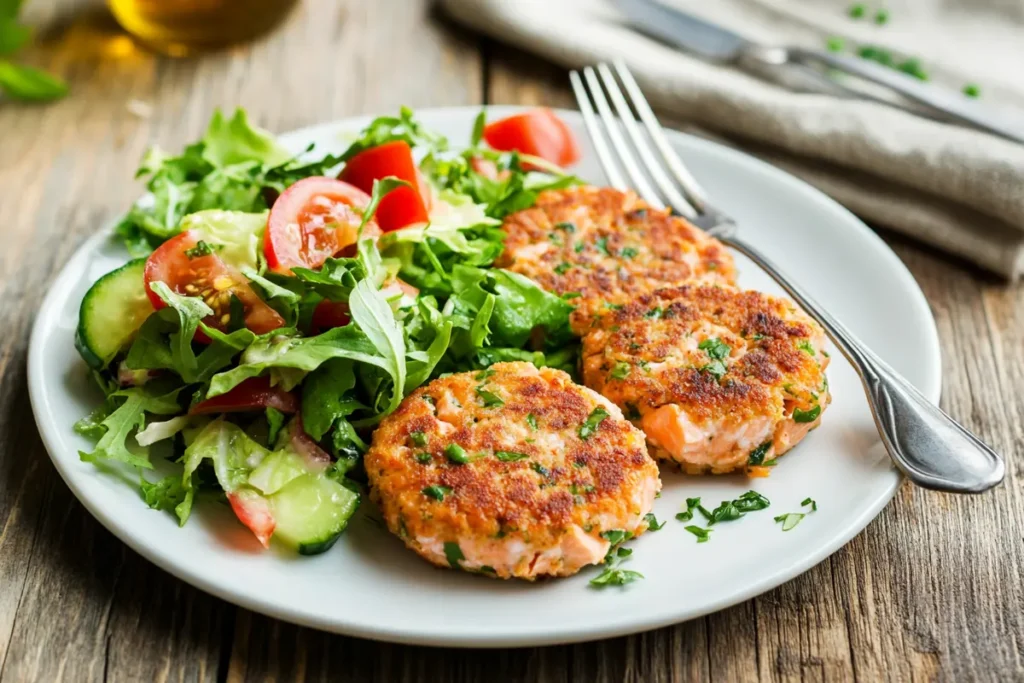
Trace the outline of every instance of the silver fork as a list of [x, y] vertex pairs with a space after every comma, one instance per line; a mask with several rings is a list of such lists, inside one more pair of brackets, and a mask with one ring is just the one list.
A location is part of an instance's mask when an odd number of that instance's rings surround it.
[[[625, 93], [607, 63], [583, 69], [583, 77], [576, 71], [570, 72], [570, 80], [588, 132], [610, 185], [619, 189], [635, 189], [651, 206], [672, 208], [715, 237], [746, 256], [768, 273], [791, 297], [822, 325], [832, 340], [860, 374], [879, 434], [889, 455], [910, 480], [923, 487], [954, 492], [982, 492], [1002, 482], [1005, 468], [1001, 457], [935, 405], [865, 345], [758, 250], [739, 236], [736, 223], [708, 201], [707, 196], [667, 141], [662, 128], [625, 64], [616, 60], [614, 67]], [[630, 101], [642, 123], [645, 136], [630, 107]]]

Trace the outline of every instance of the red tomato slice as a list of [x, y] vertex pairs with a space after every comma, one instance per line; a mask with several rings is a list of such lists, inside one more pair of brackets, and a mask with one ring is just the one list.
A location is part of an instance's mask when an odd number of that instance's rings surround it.
[[338, 302], [326, 300], [319, 303], [312, 314], [311, 321], [312, 333], [315, 335], [337, 327], [341, 327], [347, 325], [351, 319], [348, 304], [343, 302]]
[[240, 489], [226, 494], [232, 509], [241, 523], [250, 529], [265, 548], [269, 548], [270, 539], [277, 525], [267, 499], [254, 490], [248, 489]]
[[[370, 203], [370, 196], [351, 184], [327, 177], [310, 177], [298, 181], [287, 188], [272, 205], [264, 238], [264, 250], [269, 268], [288, 275], [293, 267], [318, 268], [329, 258], [341, 253], [356, 242], [357, 232], [362, 219], [360, 211]], [[370, 220], [364, 228], [364, 236], [375, 237], [381, 233], [375, 221]]]
[[[280, 315], [257, 296], [241, 273], [229, 266], [215, 253], [190, 257], [187, 252], [198, 244], [202, 236], [198, 231], [186, 231], [165, 242], [151, 254], [145, 265], [144, 278], [147, 294], [156, 310], [167, 306], [151, 288], [151, 283], [161, 281], [178, 294], [201, 297], [215, 312], [202, 322], [226, 332], [232, 295], [238, 298], [243, 305], [245, 326], [259, 335], [284, 326], [284, 321]], [[200, 330], [195, 340], [209, 342]]]
[[429, 219], [428, 211], [431, 203], [430, 188], [416, 166], [409, 143], [397, 140], [365, 150], [348, 160], [338, 178], [370, 193], [375, 180], [393, 176], [410, 183], [410, 187], [398, 187], [385, 196], [379, 204], [374, 218], [385, 233], [415, 223], [423, 223]]
[[280, 387], [271, 387], [269, 377], [254, 377], [244, 381], [226, 393], [205, 400], [192, 407], [189, 411], [190, 415], [251, 411], [272, 407], [284, 413], [296, 413], [299, 408], [299, 399], [293, 394], [285, 391]]
[[579, 146], [571, 130], [554, 112], [546, 108], [540, 108], [495, 121], [485, 126], [483, 136], [484, 140], [494, 149], [502, 151], [517, 151], [539, 157], [563, 167], [568, 166], [579, 160], [580, 156]]

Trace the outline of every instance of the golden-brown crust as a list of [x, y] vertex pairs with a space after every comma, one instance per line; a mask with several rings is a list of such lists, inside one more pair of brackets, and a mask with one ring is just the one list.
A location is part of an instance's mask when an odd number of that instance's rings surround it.
[[[592, 317], [591, 330], [583, 339], [583, 373], [585, 383], [616, 403], [634, 423], [649, 425], [642, 418], [665, 405], [679, 406], [691, 424], [706, 426], [708, 437], [731, 430], [740, 431], [753, 419], [766, 419], [777, 425], [791, 419], [795, 411], [823, 410], [829, 400], [824, 372], [828, 360], [821, 328], [788, 300], [728, 287], [689, 285], [662, 289], [642, 296], [621, 307]], [[716, 340], [727, 347], [718, 367], [710, 349], [700, 347], [707, 340]]]
[[509, 215], [502, 226], [507, 234], [505, 250], [495, 265], [529, 276], [545, 289], [560, 294], [579, 293], [578, 312], [574, 317], [574, 326], [582, 333], [581, 321], [604, 302], [619, 303], [657, 288], [695, 280], [731, 284], [735, 283], [735, 268], [731, 255], [719, 241], [707, 235], [681, 217], [650, 207], [633, 193], [607, 188], [584, 186], [541, 192], [534, 207]]
[[[379, 504], [390, 529], [419, 553], [422, 537], [454, 541], [470, 538], [528, 542], [532, 548], [555, 547], [575, 524], [596, 539], [607, 529], [601, 521], [638, 519], [648, 510], [637, 510], [638, 491], [657, 477], [657, 467], [646, 452], [643, 434], [622, 417], [620, 411], [590, 390], [574, 384], [566, 373], [525, 363], [498, 363], [486, 371], [460, 373], [437, 379], [411, 393], [394, 413], [381, 421], [364, 461], [374, 500]], [[588, 438], [581, 438], [580, 430], [597, 407], [609, 413]], [[457, 444], [471, 460], [467, 463], [453, 462], [445, 453], [450, 444]], [[443, 501], [423, 492], [431, 486], [444, 487]], [[520, 575], [514, 569], [504, 572], [498, 567], [498, 575]], [[513, 456], [497, 457], [498, 452], [521, 454]], [[634, 523], [630, 531], [642, 532], [643, 528]], [[420, 552], [440, 565], [437, 557]], [[421, 431], [423, 439], [412, 435]]]

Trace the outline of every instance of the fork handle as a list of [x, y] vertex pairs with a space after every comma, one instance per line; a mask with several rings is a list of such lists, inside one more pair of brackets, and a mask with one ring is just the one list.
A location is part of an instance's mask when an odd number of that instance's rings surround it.
[[944, 491], [976, 493], [990, 489], [1003, 481], [1005, 468], [1002, 458], [938, 407], [873, 352], [797, 285], [756, 248], [734, 235], [719, 234], [715, 236], [752, 260], [766, 272], [805, 310], [823, 326], [829, 336], [859, 373], [882, 441], [890, 456], [911, 481], [923, 487]]

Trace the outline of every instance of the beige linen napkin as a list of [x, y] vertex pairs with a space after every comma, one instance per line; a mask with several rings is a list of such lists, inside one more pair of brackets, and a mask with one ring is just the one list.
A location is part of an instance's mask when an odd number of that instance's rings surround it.
[[[655, 107], [667, 115], [708, 130], [817, 186], [864, 218], [960, 256], [1010, 279], [1024, 273], [1024, 145], [921, 117], [877, 103], [793, 91], [726, 66], [708, 64], [641, 35], [627, 27], [607, 0], [440, 0], [449, 16], [478, 30], [572, 68], [618, 57], [626, 60]], [[967, 82], [980, 83], [984, 102], [1024, 118], [1024, 0], [888, 0], [890, 22], [880, 27], [870, 19], [881, 2], [867, 2], [867, 17], [857, 22], [847, 16], [848, 0], [664, 0], [765, 43], [822, 46], [829, 36], [842, 36], [851, 44], [872, 44], [921, 58], [933, 79], [957, 89]]]

